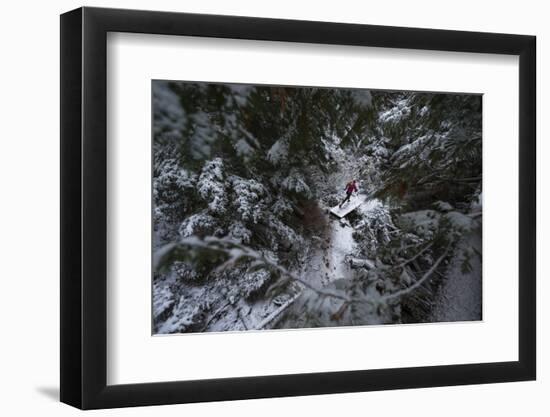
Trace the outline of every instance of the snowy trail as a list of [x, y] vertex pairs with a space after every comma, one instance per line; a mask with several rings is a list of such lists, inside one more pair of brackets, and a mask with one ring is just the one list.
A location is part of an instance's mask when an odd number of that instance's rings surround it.
[[[355, 243], [352, 236], [353, 230], [349, 225], [343, 227], [339, 221], [330, 221], [327, 228], [326, 236], [321, 237], [317, 237], [317, 243], [310, 248], [311, 252], [302, 270], [301, 275], [307, 282], [316, 288], [320, 289], [336, 279], [348, 277], [351, 270], [348, 263], [346, 263], [346, 256], [352, 253]], [[305, 288], [304, 286], [301, 291], [296, 294], [290, 299], [258, 323], [255, 327], [257, 329], [265, 329], [270, 328], [277, 323], [287, 309], [293, 305], [295, 301], [299, 299]]]
[[[311, 283], [318, 287], [322, 287], [338, 279], [350, 278], [353, 273], [347, 258], [352, 255], [355, 249], [355, 241], [353, 237], [354, 230], [347, 219], [343, 218], [337, 219], [331, 211], [335, 207], [326, 207], [327, 213], [328, 229], [322, 245], [314, 250], [305, 269], [305, 278]], [[324, 179], [326, 186], [325, 191], [336, 196], [340, 199], [343, 195], [344, 185], [351, 179], [358, 177], [358, 168], [354, 162], [349, 160], [343, 154], [333, 155], [338, 162], [340, 169], [329, 177]], [[352, 198], [356, 203], [353, 210], [360, 206], [362, 211], [371, 209], [378, 205], [378, 200], [370, 200], [363, 186], [359, 184], [359, 193]], [[344, 217], [347, 213], [336, 217]], [[344, 206], [341, 213], [346, 211]]]
[[352, 235], [353, 233], [353, 228], [344, 222], [339, 222], [331, 221], [331, 244], [328, 252], [328, 256], [332, 269], [329, 275], [329, 282], [330, 282], [336, 279], [349, 277], [351, 270], [348, 263], [345, 258], [353, 253], [355, 242]]
[[[481, 262], [477, 256], [471, 261], [472, 269], [469, 273], [461, 273], [461, 258], [456, 255], [447, 273], [448, 280], [444, 282], [435, 300], [431, 316], [429, 321], [435, 322], [469, 321], [482, 319], [481, 303], [482, 293], [482, 285]], [[479, 233], [472, 233], [469, 238], [463, 242], [458, 251], [460, 251], [467, 247], [472, 247], [481, 252], [481, 237]]]
[[[322, 239], [322, 244], [315, 248], [305, 268], [305, 278], [312, 284], [320, 288], [337, 279], [350, 278], [352, 271], [346, 257], [352, 255], [355, 248], [355, 242], [353, 236], [353, 229], [348, 220], [344, 218], [337, 219], [330, 213], [331, 207], [325, 207], [327, 211], [326, 217], [328, 224], [326, 234]], [[335, 173], [329, 178], [324, 180], [330, 185], [326, 191], [340, 197], [343, 186], [349, 179], [354, 177], [354, 168], [347, 162], [341, 159], [340, 164], [341, 170]], [[361, 204], [368, 204], [367, 195], [361, 195], [359, 199], [361, 200]], [[354, 196], [354, 200], [359, 198]]]
[[304, 268], [304, 278], [311, 284], [318, 288], [324, 287], [329, 283], [337, 279], [349, 277], [352, 272], [346, 259], [347, 256], [351, 255], [354, 249], [355, 242], [352, 235], [354, 230], [349, 224], [345, 225], [337, 221], [331, 221], [329, 224], [326, 237], [319, 246], [314, 248]]
[[[353, 237], [354, 230], [349, 221], [344, 218], [337, 219], [330, 211], [331, 207], [323, 206], [320, 202], [320, 206], [326, 210], [326, 216], [327, 226], [325, 232], [320, 236], [315, 237], [316, 242], [310, 248], [310, 252], [300, 273], [303, 278], [311, 285], [320, 289], [337, 280], [351, 278], [355, 272], [351, 267], [349, 260], [353, 254], [356, 243]], [[341, 170], [332, 174], [329, 178], [322, 178], [324, 193], [332, 194], [340, 198], [345, 184], [351, 178], [357, 178], [357, 169], [352, 162], [341, 157], [339, 161]], [[303, 292], [299, 292], [260, 323], [259, 328], [269, 328], [276, 323], [279, 318], [283, 316], [285, 310], [293, 305], [300, 297]], [[380, 205], [380, 201], [376, 199], [370, 199], [367, 194], [360, 194], [362, 212], [373, 210]]]
[[[343, 279], [350, 278], [354, 272], [350, 265], [349, 259], [353, 254], [356, 242], [353, 237], [354, 229], [346, 219], [337, 220], [330, 216], [327, 236], [322, 245], [314, 250], [305, 268], [304, 276], [308, 282], [320, 288], [338, 279]], [[382, 203], [377, 199], [371, 199], [362, 204], [361, 210], [364, 214], [379, 207]]]

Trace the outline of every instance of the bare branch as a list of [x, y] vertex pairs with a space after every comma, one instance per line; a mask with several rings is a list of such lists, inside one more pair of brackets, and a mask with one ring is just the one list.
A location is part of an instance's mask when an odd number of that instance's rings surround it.
[[390, 267], [393, 269], [401, 268], [405, 266], [409, 263], [414, 261], [416, 259], [431, 247], [433, 246], [433, 242], [431, 242], [411, 258], [397, 265]]
[[422, 277], [422, 278], [417, 281], [411, 286], [386, 296], [381, 297], [380, 301], [387, 301], [391, 299], [403, 296], [410, 293], [414, 290], [419, 287], [425, 282], [436, 269], [449, 252], [450, 244], [443, 253], [426, 273]]

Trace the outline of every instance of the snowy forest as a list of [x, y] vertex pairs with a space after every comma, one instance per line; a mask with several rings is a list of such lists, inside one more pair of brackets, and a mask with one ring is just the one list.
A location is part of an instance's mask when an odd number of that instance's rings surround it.
[[[153, 334], [159, 334], [463, 321], [482, 320], [482, 96], [478, 95], [353, 89], [208, 83], [153, 80], [152, 84], [153, 208], [153, 256], [152, 298]], [[341, 205], [353, 179], [357, 181], [350, 200]]]

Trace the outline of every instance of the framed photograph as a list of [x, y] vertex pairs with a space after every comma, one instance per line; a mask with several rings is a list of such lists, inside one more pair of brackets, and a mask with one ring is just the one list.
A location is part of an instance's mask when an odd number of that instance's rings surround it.
[[85, 409], [533, 380], [536, 376], [535, 189], [535, 37], [531, 36], [257, 18], [93, 8], [84, 7], [61, 15], [61, 401]]

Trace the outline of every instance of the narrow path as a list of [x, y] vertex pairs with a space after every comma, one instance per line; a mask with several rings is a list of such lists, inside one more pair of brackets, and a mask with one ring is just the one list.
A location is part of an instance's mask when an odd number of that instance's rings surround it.
[[[347, 219], [338, 219], [329, 212], [330, 206], [323, 202], [324, 198], [331, 196], [342, 199], [344, 187], [349, 180], [357, 177], [356, 173], [358, 169], [357, 164], [341, 155], [334, 158], [338, 161], [340, 169], [327, 177], [323, 176], [318, 179], [318, 190], [321, 197], [315, 204], [317, 211], [310, 207], [308, 221], [317, 225], [325, 224], [323, 232], [317, 231], [303, 265], [300, 274], [308, 283], [320, 289], [337, 280], [351, 278], [355, 272], [350, 266], [348, 259], [354, 252], [356, 243], [353, 237], [354, 230]], [[278, 319], [284, 315], [286, 310], [299, 300], [303, 292], [299, 292], [269, 316], [261, 323], [259, 328], [270, 328], [277, 325]], [[372, 203], [368, 199], [364, 204], [368, 205]], [[321, 218], [316, 217], [318, 212]]]
[[[323, 206], [328, 224], [326, 232], [319, 243], [312, 248], [312, 253], [308, 260], [308, 264], [304, 266], [304, 275], [307, 281], [321, 288], [338, 279], [350, 278], [353, 273], [347, 258], [352, 255], [355, 249], [355, 241], [353, 237], [354, 229], [346, 218], [339, 219], [329, 212], [331, 207]], [[357, 174], [359, 167], [356, 161], [352, 158], [347, 157], [343, 154], [332, 155], [338, 163], [339, 169], [328, 177], [323, 178], [320, 187], [323, 195], [333, 195], [339, 202], [344, 196], [344, 185], [352, 179], [359, 178]], [[367, 192], [359, 183], [359, 193]], [[369, 204], [368, 200], [362, 204]]]
[[353, 229], [347, 221], [337, 221], [333, 220], [330, 222], [331, 232], [331, 242], [327, 256], [329, 258], [332, 269], [329, 275], [328, 283], [336, 279], [345, 278], [350, 277], [351, 270], [347, 261], [345, 258], [353, 253], [355, 245], [355, 241], [353, 237]]
[[303, 270], [303, 277], [310, 283], [320, 288], [337, 279], [349, 277], [351, 272], [346, 257], [353, 253], [355, 242], [353, 238], [353, 228], [346, 222], [342, 222], [332, 219], [328, 223], [326, 237], [320, 239], [320, 241], [311, 249], [311, 253]]

